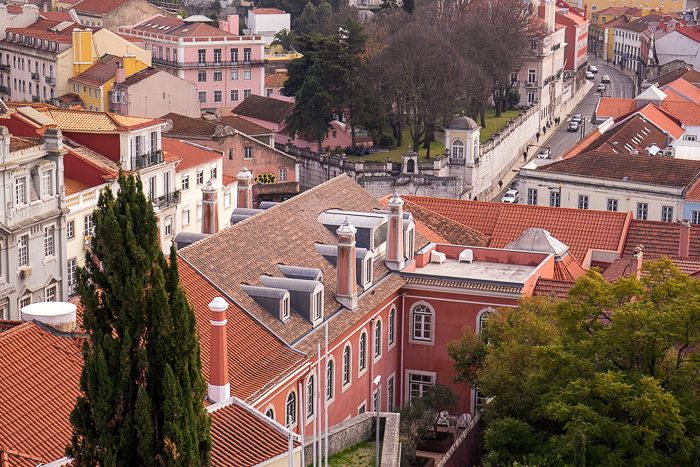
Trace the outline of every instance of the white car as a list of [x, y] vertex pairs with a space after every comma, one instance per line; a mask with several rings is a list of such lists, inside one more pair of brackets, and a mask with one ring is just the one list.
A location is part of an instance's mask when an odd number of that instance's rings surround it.
[[589, 71], [594, 74], [598, 73], [598, 68], [596, 66], [592, 65], [590, 65], [588, 71]]
[[595, 78], [594, 75], [591, 71], [587, 71], [586, 74], [586, 79], [591, 80], [593, 80]]
[[502, 202], [512, 204], [517, 203], [518, 201], [519, 190], [515, 189], [511, 189], [506, 192], [502, 199]]
[[536, 157], [540, 159], [546, 159], [550, 158], [550, 150], [546, 148], [542, 148], [539, 152]]
[[601, 81], [602, 83], [606, 83], [606, 84], [611, 82], [611, 79], [609, 75], [606, 74], [602, 76]]

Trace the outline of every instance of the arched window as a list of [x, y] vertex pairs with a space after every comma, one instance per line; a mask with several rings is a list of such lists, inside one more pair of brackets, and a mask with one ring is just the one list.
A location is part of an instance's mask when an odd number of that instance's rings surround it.
[[464, 157], [465, 146], [464, 142], [460, 139], [455, 139], [452, 143], [452, 153], [450, 157], [463, 159]]
[[415, 162], [413, 159], [409, 159], [407, 162], [407, 166], [406, 171], [409, 173], [413, 173], [415, 170]]
[[307, 418], [313, 416], [314, 412], [314, 391], [315, 387], [314, 380], [314, 375], [310, 375], [307, 382]]
[[382, 336], [381, 332], [382, 324], [380, 320], [377, 320], [375, 324], [374, 341], [374, 355], [375, 359], [381, 356], [382, 345], [381, 340], [382, 340]]
[[492, 315], [496, 311], [492, 307], [488, 307], [479, 311], [477, 315], [477, 332], [482, 334], [484, 326], [486, 322]]
[[433, 312], [426, 304], [418, 304], [413, 308], [412, 315], [412, 336], [415, 341], [433, 341]]
[[344, 386], [350, 384], [350, 380], [351, 376], [350, 374], [351, 368], [351, 349], [349, 345], [344, 348], [343, 357], [343, 372], [342, 381]]
[[362, 371], [366, 369], [366, 352], [367, 336], [365, 332], [363, 331], [360, 336], [359, 343], [359, 359], [358, 361], [359, 371]]
[[333, 397], [334, 391], [333, 393], [334, 385], [334, 363], [332, 359], [327, 362], [326, 375], [326, 399], [330, 401]]
[[390, 311], [389, 315], [388, 324], [388, 345], [390, 346], [394, 344], [395, 342], [395, 310], [393, 307]]
[[266, 416], [271, 419], [274, 420], [274, 411], [272, 408], [268, 408], [266, 412], [265, 411], [265, 416]]
[[288, 428], [296, 423], [296, 393], [291, 391], [287, 398], [286, 405], [286, 411], [285, 424]]

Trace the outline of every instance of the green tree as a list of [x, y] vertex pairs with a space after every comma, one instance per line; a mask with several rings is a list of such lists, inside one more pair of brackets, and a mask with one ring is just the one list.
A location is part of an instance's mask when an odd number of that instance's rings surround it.
[[337, 34], [333, 36], [322, 36], [316, 33], [302, 35], [298, 41], [303, 56], [292, 61], [287, 65], [288, 76], [283, 88], [283, 94], [295, 97], [295, 106], [287, 121], [291, 137], [299, 134], [311, 137], [319, 143], [319, 152], [323, 140], [328, 135], [329, 125], [336, 115], [347, 111], [352, 137], [352, 145], [355, 146], [355, 126], [363, 123], [363, 114], [367, 105], [368, 90], [363, 80], [365, 65], [364, 55], [367, 38], [360, 23], [349, 17], [340, 27]]
[[290, 51], [294, 50], [294, 45], [295, 37], [293, 33], [287, 28], [283, 28], [274, 35], [274, 39], [271, 43], [271, 46], [281, 46], [284, 51]]
[[481, 335], [465, 329], [464, 338], [449, 344], [449, 352], [456, 362], [456, 380], [478, 386], [483, 394], [492, 399], [483, 411], [486, 422], [484, 465], [502, 465], [516, 462], [534, 465], [639, 465], [643, 466], [694, 465], [700, 461], [700, 358], [695, 350], [700, 344], [700, 282], [679, 272], [668, 259], [645, 265], [646, 275], [639, 281], [635, 277], [620, 279], [611, 285], [594, 270], [578, 279], [567, 300], [556, 302], [541, 298], [523, 300], [517, 309], [501, 310], [488, 321]]
[[74, 432], [67, 453], [75, 458], [76, 465], [135, 466], [175, 465], [190, 466], [209, 464], [211, 445], [208, 416], [203, 404], [207, 388], [201, 373], [200, 351], [195, 326], [195, 317], [180, 285], [174, 246], [168, 263], [160, 248], [157, 221], [151, 205], [144, 196], [140, 179], [121, 173], [119, 177], [119, 191], [116, 199], [108, 187], [100, 196], [97, 208], [93, 214], [95, 229], [85, 267], [77, 270], [77, 287], [84, 310], [83, 326], [91, 338], [83, 346], [84, 365], [80, 381], [81, 394], [70, 417]]

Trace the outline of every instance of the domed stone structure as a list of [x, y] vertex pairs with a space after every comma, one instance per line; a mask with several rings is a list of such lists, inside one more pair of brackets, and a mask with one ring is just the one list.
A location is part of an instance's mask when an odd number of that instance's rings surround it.
[[472, 119], [468, 117], [464, 116], [458, 116], [450, 121], [448, 125], [444, 129], [457, 130], [471, 130], [480, 129], [476, 122]]
[[466, 163], [474, 163], [475, 158], [479, 156], [479, 146], [480, 126], [471, 118], [464, 116], [459, 116], [452, 119], [444, 129], [445, 133], [445, 147], [452, 161], [459, 164], [463, 161]]

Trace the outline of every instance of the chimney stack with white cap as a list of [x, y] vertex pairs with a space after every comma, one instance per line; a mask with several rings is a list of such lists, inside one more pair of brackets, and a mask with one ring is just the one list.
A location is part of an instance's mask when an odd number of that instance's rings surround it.
[[403, 211], [402, 207], [404, 203], [399, 194], [396, 191], [387, 202], [388, 210], [388, 233], [386, 259], [386, 264], [389, 269], [394, 270], [402, 270], [405, 264], [403, 226]]
[[206, 185], [202, 189], [202, 229], [201, 234], [215, 234], [218, 230], [218, 210], [217, 191], [213, 184], [212, 180], [209, 180]]
[[338, 236], [338, 253], [336, 267], [336, 299], [346, 307], [352, 310], [357, 308], [358, 302], [357, 297], [356, 272], [356, 263], [355, 236], [357, 229], [346, 219], [336, 232]]
[[230, 384], [228, 380], [227, 335], [226, 330], [227, 319], [226, 318], [226, 311], [228, 307], [228, 303], [221, 297], [215, 297], [209, 305], [211, 313], [210, 369], [208, 389], [208, 397], [212, 402], [217, 403], [229, 398], [230, 396]]
[[245, 167], [243, 167], [237, 176], [238, 184], [238, 192], [237, 207], [251, 209], [252, 207], [252, 181], [253, 177], [251, 172]]
[[682, 223], [680, 227], [679, 249], [678, 256], [682, 258], [689, 258], [689, 253], [690, 233], [691, 227], [688, 219], [683, 219]]

